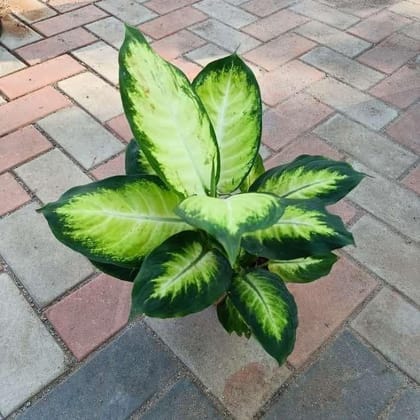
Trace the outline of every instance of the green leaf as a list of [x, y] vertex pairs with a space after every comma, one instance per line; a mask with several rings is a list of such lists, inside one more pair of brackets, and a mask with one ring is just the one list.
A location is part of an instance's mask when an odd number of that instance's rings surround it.
[[201, 102], [184, 74], [178, 69], [155, 54], [141, 33], [135, 28], [126, 26], [125, 39], [119, 54], [120, 76], [120, 90], [124, 109], [132, 131], [142, 150], [153, 168], [165, 182], [176, 191], [185, 196], [197, 194], [214, 194], [215, 187], [219, 174], [219, 159], [216, 138], [209, 118]]
[[242, 246], [250, 253], [272, 259], [292, 259], [316, 255], [324, 255], [335, 249], [354, 243], [352, 234], [347, 231], [340, 218], [327, 212], [320, 200], [281, 200], [285, 206], [283, 214], [271, 227], [243, 235]]
[[138, 142], [134, 139], [132, 139], [126, 148], [125, 159], [125, 167], [127, 175], [156, 175], [156, 173], [150, 164], [147, 158], [140, 148]]
[[217, 239], [223, 246], [227, 253], [230, 263], [233, 265], [239, 252], [241, 237], [243, 233], [265, 228], [272, 225], [280, 216], [283, 210], [278, 198], [271, 194], [249, 193], [245, 193], [232, 196], [225, 199], [202, 196], [195, 196], [187, 198], [175, 209], [175, 213], [177, 214], [188, 223], [200, 229], [204, 230]]
[[331, 160], [321, 156], [317, 156], [301, 155], [293, 161], [287, 164], [273, 168], [258, 178], [251, 187], [249, 191], [262, 192], [269, 192], [288, 199], [308, 199], [317, 198], [321, 200], [326, 204], [332, 204], [338, 201], [351, 191], [363, 178], [365, 175], [354, 170], [349, 164], [344, 162]]
[[157, 177], [149, 176], [138, 177], [116, 176], [107, 179], [71, 189], [62, 196], [58, 201], [48, 204], [40, 210], [46, 218], [54, 235], [63, 243], [73, 249], [96, 261], [128, 267], [138, 267], [142, 259], [169, 237], [179, 232], [193, 229], [174, 214], [173, 210], [180, 201], [179, 196], [167, 188]]
[[138, 267], [132, 268], [122, 267], [115, 265], [106, 263], [98, 262], [94, 260], [90, 259], [90, 262], [97, 268], [104, 273], [116, 278], [127, 281], [133, 282], [139, 271], [140, 267], [140, 262]]
[[218, 318], [220, 322], [226, 331], [230, 334], [233, 332], [240, 336], [244, 335], [249, 339], [251, 335], [251, 331], [244, 321], [242, 317], [238, 311], [233, 304], [230, 298], [227, 295], [217, 306], [217, 312]]
[[244, 274], [239, 274], [233, 277], [229, 295], [233, 303], [256, 338], [267, 352], [277, 360], [281, 365], [286, 359], [293, 349], [295, 341], [297, 324], [297, 308], [293, 297], [279, 277], [265, 270], [260, 269]]
[[265, 170], [263, 160], [260, 154], [258, 154], [252, 167], [251, 170], [245, 178], [239, 188], [243, 192], [248, 192], [251, 186], [257, 178], [263, 174], [264, 174]]
[[237, 55], [232, 55], [210, 63], [200, 72], [193, 82], [193, 86], [205, 107], [213, 125], [219, 147], [221, 165], [218, 191], [224, 195], [237, 189], [251, 168], [259, 148], [261, 135], [262, 113], [260, 91], [254, 75], [250, 69]]
[[338, 258], [335, 254], [329, 252], [329, 254], [289, 260], [274, 260], [270, 261], [268, 267], [270, 271], [280, 276], [283, 281], [297, 283], [307, 283], [313, 281], [329, 274], [332, 267]]
[[154, 317], [166, 318], [182, 316], [203, 310], [215, 302], [229, 287], [231, 279], [231, 269], [227, 260], [218, 250], [214, 249], [196, 232], [183, 232], [170, 238], [157, 248], [144, 260], [140, 272], [135, 280], [132, 295], [132, 302], [131, 317], [141, 313]]

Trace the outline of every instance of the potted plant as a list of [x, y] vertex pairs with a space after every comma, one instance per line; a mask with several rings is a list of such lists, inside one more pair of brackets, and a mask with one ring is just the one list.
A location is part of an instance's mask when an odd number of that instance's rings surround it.
[[286, 287], [288, 282], [309, 282], [328, 274], [337, 257], [333, 250], [353, 243], [352, 233], [348, 232], [339, 217], [328, 213], [324, 206], [337, 202], [359, 183], [364, 176], [348, 164], [318, 156], [304, 155], [287, 164], [265, 171], [259, 151], [262, 121], [260, 90], [252, 72], [236, 54], [215, 61], [206, 66], [191, 84], [181, 71], [155, 54], [141, 33], [135, 28], [127, 27], [125, 39], [119, 54], [121, 95], [125, 112], [134, 136], [126, 151], [126, 175], [113, 177], [69, 190], [57, 201], [40, 208], [56, 237], [66, 245], [88, 257], [98, 269], [124, 280], [133, 281], [131, 317], [141, 314], [163, 318], [186, 316], [216, 303], [219, 321], [229, 333], [255, 337], [269, 354], [282, 364], [293, 349], [297, 325], [296, 303]]

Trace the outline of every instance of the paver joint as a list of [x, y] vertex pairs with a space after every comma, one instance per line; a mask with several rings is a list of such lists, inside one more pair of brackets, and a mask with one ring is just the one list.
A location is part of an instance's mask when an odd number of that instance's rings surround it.
[[[13, 414], [22, 419], [64, 418], [69, 419], [136, 418], [219, 419], [227, 414], [241, 420], [254, 418], [351, 419], [413, 419], [419, 416], [420, 304], [419, 284], [420, 224], [420, 0], [386, 0], [379, 2], [335, 0], [11, 0], [12, 13], [4, 19], [0, 47], [0, 417]], [[351, 162], [359, 170], [369, 175], [345, 201], [329, 209], [348, 222], [357, 244], [340, 252], [341, 260], [326, 278], [308, 285], [292, 285], [290, 289], [300, 306], [297, 345], [286, 366], [280, 368], [252, 341], [228, 335], [217, 324], [214, 309], [179, 320], [143, 319], [127, 323], [132, 285], [98, 273], [86, 259], [56, 242], [36, 209], [73, 186], [124, 173], [124, 147], [132, 137], [118, 92], [118, 50], [124, 38], [124, 23], [140, 27], [156, 52], [182, 69], [191, 80], [209, 62], [233, 52], [239, 53], [254, 71], [261, 88], [264, 109], [261, 153], [268, 168], [284, 163], [302, 154], [318, 154]]]

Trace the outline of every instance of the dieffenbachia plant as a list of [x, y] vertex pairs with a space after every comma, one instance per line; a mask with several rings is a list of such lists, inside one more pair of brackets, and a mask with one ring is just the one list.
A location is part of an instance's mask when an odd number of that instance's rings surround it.
[[353, 239], [338, 216], [330, 214], [325, 207], [340, 200], [361, 181], [363, 175], [353, 170], [350, 165], [318, 156], [302, 155], [290, 163], [265, 171], [259, 151], [262, 125], [262, 111], [260, 91], [253, 73], [236, 53], [206, 65], [191, 84], [181, 71], [155, 54], [141, 33], [135, 28], [127, 27], [125, 39], [119, 54], [121, 96], [126, 116], [134, 136], [126, 151], [126, 175], [113, 177], [69, 190], [58, 201], [48, 204], [41, 209], [56, 237], [66, 245], [88, 257], [99, 269], [116, 277], [133, 282], [131, 316], [140, 314], [163, 318], [184, 316], [204, 309], [215, 303], [220, 322], [229, 333], [255, 337], [272, 357], [282, 364], [294, 347], [297, 324], [297, 307], [286, 283], [307, 283], [327, 274], [338, 258], [331, 251], [353, 243]]

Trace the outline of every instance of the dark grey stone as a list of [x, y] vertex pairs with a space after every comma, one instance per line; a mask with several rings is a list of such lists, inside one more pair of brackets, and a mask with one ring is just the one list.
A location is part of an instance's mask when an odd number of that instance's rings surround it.
[[396, 402], [389, 414], [388, 420], [420, 420], [420, 391], [419, 387], [414, 389], [408, 389], [404, 391], [400, 397]]
[[117, 420], [126, 418], [143, 403], [154, 395], [171, 377], [175, 375], [179, 366], [149, 333], [142, 324], [138, 324], [126, 332], [104, 349], [45, 397], [18, 417], [21, 420], [41, 420], [50, 419], [59, 420], [63, 419], [68, 420]]
[[311, 368], [290, 385], [268, 411], [263, 419], [276, 419], [322, 420], [333, 419], [338, 420], [361, 419], [366, 420], [375, 419], [402, 383], [402, 378], [394, 373], [366, 347], [355, 338], [350, 332], [346, 331], [334, 342]]
[[189, 379], [182, 379], [174, 385], [164, 397], [149, 411], [145, 414], [139, 417], [139, 419], [146, 420], [202, 420], [209, 419], [213, 420], [222, 419], [223, 417], [214, 406], [207, 396], [200, 391]]

